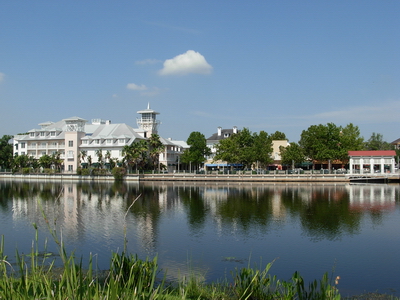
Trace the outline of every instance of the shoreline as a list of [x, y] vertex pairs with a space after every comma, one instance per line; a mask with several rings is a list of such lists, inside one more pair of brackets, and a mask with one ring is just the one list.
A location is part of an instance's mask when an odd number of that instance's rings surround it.
[[[206, 174], [184, 173], [168, 173], [166, 174], [134, 174], [125, 176], [123, 181], [130, 182], [145, 182], [174, 181], [197, 182], [257, 182], [261, 183], [266, 182], [300, 182], [310, 183], [314, 182], [369, 183], [400, 183], [400, 174], [394, 174], [390, 176], [368, 175], [364, 174], [363, 176], [355, 175], [351, 176], [347, 174]], [[86, 182], [91, 181], [97, 182], [106, 181], [116, 181], [112, 175], [89, 176], [85, 176], [73, 174], [22, 174], [0, 173], [0, 179], [17, 180], [64, 181]]]

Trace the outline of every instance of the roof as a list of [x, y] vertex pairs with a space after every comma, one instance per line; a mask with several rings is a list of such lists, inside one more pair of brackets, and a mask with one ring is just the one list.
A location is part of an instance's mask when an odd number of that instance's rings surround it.
[[[221, 140], [226, 138], [229, 137], [234, 134], [234, 130], [232, 129], [221, 129], [221, 133], [222, 134], [218, 135], [218, 132], [213, 134], [211, 137], [207, 138], [207, 141], [212, 141]], [[236, 131], [239, 132], [239, 131], [240, 130]]]
[[348, 155], [351, 156], [396, 156], [396, 152], [393, 150], [367, 150], [365, 151], [348, 151]]
[[399, 144], [400, 142], [400, 138], [398, 139], [394, 140], [396, 141], [391, 142], [391, 144]]

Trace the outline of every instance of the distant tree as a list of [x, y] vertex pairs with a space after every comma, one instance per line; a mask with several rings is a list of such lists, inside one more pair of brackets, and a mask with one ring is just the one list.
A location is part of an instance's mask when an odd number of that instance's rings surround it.
[[385, 141], [384, 142], [383, 136], [382, 134], [373, 132], [370, 138], [366, 141], [364, 146], [365, 148], [365, 150], [390, 150], [394, 149], [393, 145]]
[[293, 166], [291, 165], [295, 164], [293, 165], [299, 164], [305, 161], [305, 157], [304, 154], [303, 149], [298, 143], [292, 142], [286, 147], [281, 146], [280, 148], [281, 156], [281, 160], [282, 164]]
[[313, 165], [315, 161], [325, 161], [338, 159], [341, 157], [341, 153], [340, 149], [341, 141], [340, 136], [341, 128], [332, 123], [329, 123], [325, 125], [320, 124], [311, 126], [306, 130], [301, 133], [301, 137], [299, 141], [299, 144], [303, 149], [305, 156], [309, 158], [313, 163]]
[[13, 145], [8, 142], [12, 139], [12, 135], [3, 135], [3, 136], [0, 140], [0, 169], [2, 168], [7, 169], [11, 169], [13, 160]]
[[244, 129], [233, 135], [225, 139], [219, 141], [219, 142], [216, 146], [216, 153], [215, 160], [221, 160], [226, 161], [229, 163], [235, 163], [242, 164], [248, 167], [254, 162], [256, 161], [254, 153], [254, 135], [250, 132], [248, 128], [244, 128]]
[[151, 163], [153, 167], [153, 169], [156, 169], [159, 163], [159, 158], [160, 154], [164, 151], [165, 148], [160, 139], [159, 135], [153, 133], [150, 137], [148, 141], [148, 145], [149, 149], [148, 148]]
[[272, 140], [287, 140], [286, 136], [283, 132], [277, 131], [272, 134], [270, 136]]
[[101, 168], [103, 165], [103, 158], [102, 149], [99, 149], [95, 151], [96, 157], [97, 155], [98, 163], [98, 168]]
[[273, 162], [272, 154], [273, 150], [272, 143], [273, 138], [270, 136], [264, 131], [260, 131], [258, 134], [256, 133], [253, 134], [253, 155], [252, 159], [253, 163], [258, 163], [258, 167], [266, 168], [269, 164]]
[[61, 159], [61, 153], [58, 151], [57, 151], [51, 155], [52, 166], [53, 164], [56, 170], [60, 172], [61, 172], [61, 168], [63, 161], [63, 159]]
[[30, 159], [27, 155], [23, 154], [24, 155], [17, 155], [14, 159], [14, 166], [18, 169], [26, 168], [30, 166]]
[[147, 161], [148, 145], [146, 140], [140, 140], [140, 141], [132, 143], [131, 145], [127, 145], [123, 147], [122, 152], [123, 157], [123, 161], [129, 170], [132, 170], [135, 165], [137, 169], [141, 168], [140, 169], [144, 167]]
[[89, 168], [92, 164], [92, 159], [91, 155], [88, 155], [87, 157], [88, 163]]
[[199, 165], [205, 161], [206, 157], [212, 153], [209, 147], [207, 147], [207, 142], [205, 137], [202, 133], [195, 131], [190, 134], [187, 140], [187, 143], [190, 147], [183, 152], [180, 159], [182, 163], [189, 164], [191, 163], [196, 166], [196, 170]]
[[[269, 158], [266, 158], [267, 153], [271, 154], [272, 150], [270, 150], [271, 143], [269, 141], [270, 139], [266, 133], [262, 133], [260, 136], [256, 134], [252, 134], [248, 128], [245, 128], [236, 134], [232, 135], [228, 138], [221, 140], [216, 146], [216, 153], [215, 158], [216, 160], [220, 159], [228, 162], [229, 163], [239, 163], [249, 167], [258, 160], [261, 162], [267, 162]], [[255, 145], [255, 141], [257, 141], [256, 146]]]
[[360, 131], [358, 126], [354, 126], [351, 122], [345, 127], [341, 128], [340, 135], [339, 154], [337, 158], [341, 160], [345, 165], [348, 160], [348, 151], [354, 151], [363, 150], [364, 146], [364, 138], [360, 135]]
[[49, 154], [46, 154], [42, 155], [39, 159], [39, 165], [43, 168], [50, 168], [52, 164], [52, 160], [51, 156], [47, 155]]

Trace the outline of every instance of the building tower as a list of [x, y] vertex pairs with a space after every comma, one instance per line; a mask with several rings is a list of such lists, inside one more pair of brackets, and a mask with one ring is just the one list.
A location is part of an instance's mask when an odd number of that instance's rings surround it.
[[85, 136], [85, 123], [88, 121], [77, 117], [73, 117], [71, 118], [62, 120], [66, 123], [65, 140], [65, 153], [64, 166], [65, 170], [71, 172], [75, 172], [79, 165], [79, 149], [81, 142], [81, 138]]
[[144, 137], [148, 138], [149, 137], [150, 137], [152, 133], [157, 134], [160, 121], [156, 119], [156, 115], [159, 114], [159, 113], [151, 109], [150, 108], [150, 104], [148, 103], [147, 109], [139, 111], [136, 112], [142, 116], [137, 118], [137, 124], [140, 129], [144, 131]]

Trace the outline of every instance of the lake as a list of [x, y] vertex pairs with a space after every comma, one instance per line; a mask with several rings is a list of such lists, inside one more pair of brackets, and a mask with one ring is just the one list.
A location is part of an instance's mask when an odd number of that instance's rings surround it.
[[36, 223], [39, 229], [39, 247], [43, 252], [47, 238], [47, 251], [57, 251], [47, 226], [56, 229], [68, 249], [86, 262], [91, 252], [98, 269], [108, 269], [112, 251], [121, 252], [126, 244], [128, 252], [136, 254], [141, 258], [158, 256], [159, 267], [166, 271], [168, 279], [172, 280], [184, 275], [195, 274], [208, 282], [232, 278], [231, 271], [248, 265], [262, 267], [273, 261], [270, 273], [288, 281], [296, 270], [307, 280], [320, 279], [326, 271], [332, 277], [341, 276], [338, 287], [343, 296], [376, 291], [400, 296], [400, 225], [399, 185], [375, 184], [297, 184], [205, 183], [176, 182], [162, 183], [115, 183], [14, 181], [2, 180], [0, 184], [0, 235], [4, 235], [6, 253], [12, 262], [16, 247], [20, 253], [29, 253], [36, 233], [32, 224]]

